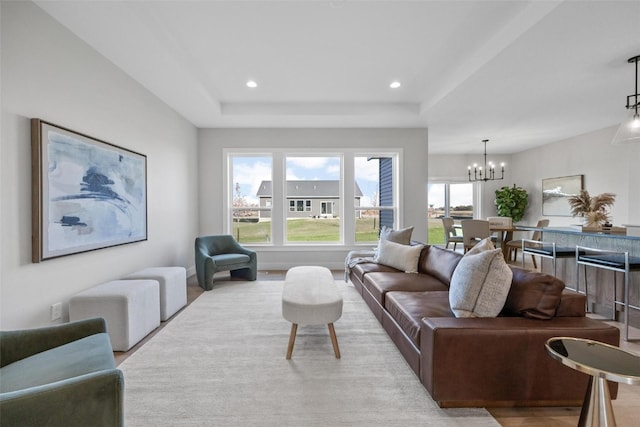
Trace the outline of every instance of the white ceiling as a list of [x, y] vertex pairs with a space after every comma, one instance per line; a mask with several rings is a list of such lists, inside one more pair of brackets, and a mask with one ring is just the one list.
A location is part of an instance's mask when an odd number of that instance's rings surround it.
[[[179, 113], [198, 127], [428, 127], [430, 153], [482, 153], [481, 139], [490, 139], [489, 152], [511, 153], [617, 124], [625, 115], [626, 96], [634, 92], [634, 68], [626, 59], [640, 54], [640, 1], [349, 1], [35, 1], [44, 10]], [[244, 85], [251, 78], [260, 85], [252, 90]], [[399, 89], [388, 88], [393, 79], [403, 83]]]

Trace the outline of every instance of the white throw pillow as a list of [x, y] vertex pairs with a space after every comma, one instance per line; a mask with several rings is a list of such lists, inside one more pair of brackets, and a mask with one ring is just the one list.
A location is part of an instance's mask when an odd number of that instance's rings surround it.
[[403, 229], [395, 230], [386, 226], [384, 226], [381, 228], [379, 240], [385, 240], [406, 245], [409, 245], [411, 240], [412, 232], [414, 228], [413, 226], [409, 227]]
[[411, 246], [397, 243], [386, 240], [380, 240], [377, 253], [374, 261], [380, 264], [386, 265], [408, 273], [417, 273], [418, 262], [420, 257], [421, 252], [424, 246], [420, 245]]
[[488, 238], [478, 243], [468, 252], [462, 258], [455, 269], [450, 282], [449, 299], [451, 308], [456, 317], [496, 317], [503, 308], [510, 289], [513, 274], [504, 259], [501, 249], [495, 249], [490, 239]]

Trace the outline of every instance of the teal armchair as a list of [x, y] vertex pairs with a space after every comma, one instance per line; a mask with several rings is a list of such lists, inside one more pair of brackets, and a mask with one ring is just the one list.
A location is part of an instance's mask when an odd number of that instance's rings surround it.
[[67, 427], [84, 426], [123, 426], [123, 397], [124, 381], [122, 372], [115, 367], [115, 362], [104, 319], [95, 318], [65, 324], [35, 329], [0, 332], [0, 423], [3, 427], [18, 426], [63, 426]]
[[216, 272], [223, 271], [230, 271], [231, 277], [239, 277], [248, 280], [256, 280], [257, 274], [257, 257], [256, 252], [243, 247], [236, 241], [232, 235], [213, 235], [195, 238], [195, 254], [196, 270], [199, 286], [206, 290], [211, 290], [213, 287], [213, 277]]

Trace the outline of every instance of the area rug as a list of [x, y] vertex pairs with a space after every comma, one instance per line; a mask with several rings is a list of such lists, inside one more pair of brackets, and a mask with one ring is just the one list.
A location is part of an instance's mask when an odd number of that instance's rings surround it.
[[435, 404], [352, 285], [335, 281], [344, 299], [343, 315], [335, 324], [342, 359], [335, 358], [326, 325], [300, 326], [291, 361], [285, 358], [291, 324], [281, 317], [282, 281], [237, 282], [230, 281], [217, 284], [213, 290], [204, 293], [145, 344], [120, 365], [125, 377], [125, 421], [127, 426], [460, 426], [499, 426], [483, 408], [441, 409]]

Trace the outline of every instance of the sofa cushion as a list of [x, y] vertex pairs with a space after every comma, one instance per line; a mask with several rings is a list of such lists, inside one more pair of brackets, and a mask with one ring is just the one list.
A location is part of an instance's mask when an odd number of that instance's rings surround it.
[[350, 268], [351, 273], [354, 275], [362, 282], [364, 281], [364, 277], [367, 273], [376, 272], [398, 272], [400, 271], [391, 267], [375, 263], [376, 262], [362, 262]]
[[586, 297], [585, 295], [566, 288], [562, 292], [560, 302], [556, 311], [555, 317], [586, 317]]
[[456, 268], [451, 279], [449, 299], [452, 310], [457, 317], [496, 317], [501, 311], [508, 295], [513, 273], [504, 259], [501, 249], [495, 249], [490, 238], [482, 240], [463, 256]]
[[374, 259], [375, 262], [398, 269], [407, 273], [417, 273], [418, 262], [423, 246], [421, 245], [417, 245], [413, 246], [401, 244], [386, 240], [381, 239], [379, 243], [378, 250]]
[[42, 385], [98, 371], [115, 368], [115, 363], [109, 339], [108, 333], [98, 333], [17, 361], [0, 368], [0, 391], [4, 393]]
[[502, 314], [509, 316], [522, 316], [537, 319], [549, 319], [553, 318], [560, 303], [563, 290], [565, 286], [563, 282], [554, 276], [526, 270], [519, 268], [511, 267], [513, 275], [511, 286], [503, 309]]
[[389, 241], [396, 243], [405, 245], [409, 245], [411, 241], [412, 232], [414, 227], [413, 226], [402, 229], [396, 230], [386, 226], [383, 226], [381, 229], [379, 239]]
[[448, 287], [437, 279], [429, 275], [405, 273], [396, 272], [396, 273], [373, 272], [366, 275], [363, 285], [381, 306], [384, 307], [384, 296], [387, 292], [394, 291], [420, 292], [433, 291], [447, 291]]
[[418, 266], [418, 272], [434, 276], [447, 285], [449, 285], [453, 274], [462, 256], [460, 253], [435, 246], [428, 246], [422, 251]]
[[244, 254], [230, 253], [228, 254], [221, 254], [210, 256], [215, 262], [218, 267], [223, 269], [226, 267], [243, 264], [250, 263], [250, 257]]
[[420, 335], [421, 319], [424, 317], [454, 317], [449, 305], [448, 292], [444, 291], [418, 292], [409, 292], [395, 291], [386, 293], [385, 302], [385, 308], [390, 315], [416, 346], [420, 347]]

